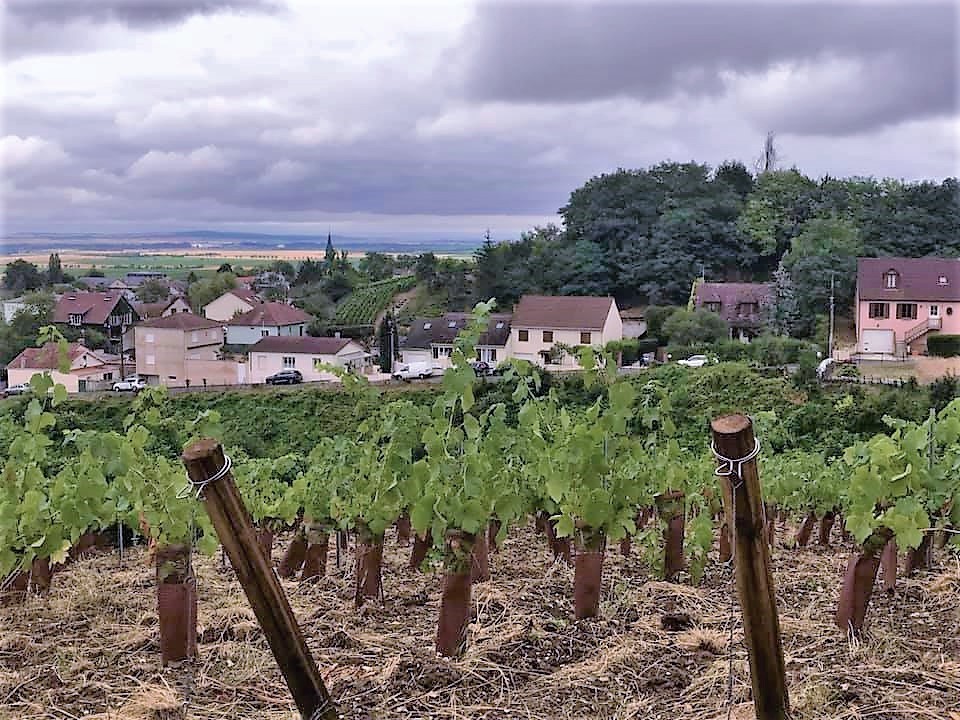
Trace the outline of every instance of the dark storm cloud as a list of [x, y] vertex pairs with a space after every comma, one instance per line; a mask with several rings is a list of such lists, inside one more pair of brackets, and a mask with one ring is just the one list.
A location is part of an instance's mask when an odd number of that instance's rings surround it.
[[132, 27], [147, 27], [172, 24], [197, 14], [210, 14], [226, 11], [253, 11], [260, 12], [277, 11], [278, 5], [272, 0], [7, 0], [7, 17], [27, 24], [48, 24], [59, 25], [79, 21], [94, 23], [116, 22]]
[[619, 96], [648, 100], [668, 98], [678, 93], [717, 95], [725, 89], [723, 73], [758, 73], [784, 62], [820, 62], [834, 58], [861, 62], [859, 81], [846, 97], [835, 97], [827, 108], [792, 107], [765, 113], [782, 121], [779, 129], [804, 133], [841, 134], [954, 111], [957, 103], [957, 6], [953, 3], [854, 4], [768, 3], [572, 4], [482, 4], [463, 34], [457, 58], [465, 94], [474, 100], [575, 103]]
[[85, 51], [98, 45], [98, 27], [116, 23], [129, 28], [147, 30], [175, 24], [196, 15], [209, 15], [224, 12], [246, 12], [275, 13], [282, 9], [279, 0], [7, 0], [5, 4], [5, 21], [3, 25], [3, 54], [12, 58], [35, 53]]

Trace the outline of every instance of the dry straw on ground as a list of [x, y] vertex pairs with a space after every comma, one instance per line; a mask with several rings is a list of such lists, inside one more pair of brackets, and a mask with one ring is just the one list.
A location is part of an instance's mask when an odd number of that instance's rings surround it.
[[[351, 553], [338, 570], [331, 551], [328, 577], [308, 586], [282, 581], [323, 674], [348, 719], [422, 718], [459, 720], [469, 718], [532, 718], [681, 720], [726, 719], [729, 669], [730, 593], [728, 569], [712, 566], [702, 587], [651, 581], [642, 561], [610, 552], [605, 569], [601, 620], [576, 623], [571, 618], [572, 570], [552, 564], [542, 538], [525, 528], [512, 531], [503, 552], [491, 556], [493, 581], [475, 588], [469, 650], [458, 662], [436, 657], [431, 642], [439, 601], [439, 573], [420, 574], [406, 569], [407, 548], [397, 548], [391, 535], [385, 557], [385, 604], [352, 609]], [[160, 668], [153, 574], [135, 550], [120, 571], [116, 554], [83, 560], [57, 575], [50, 595], [0, 610], [0, 719], [55, 718], [73, 720], [295, 720], [298, 716], [235, 576], [215, 559], [198, 558], [200, 658], [180, 668]], [[832, 614], [847, 550], [777, 549], [773, 555], [790, 692], [796, 720], [828, 720], [932, 718], [960, 718], [960, 670], [960, 562], [941, 550], [933, 571], [899, 582], [897, 596], [875, 595], [867, 633], [856, 643], [848, 642], [832, 624]], [[751, 718], [748, 666], [738, 617], [733, 629], [732, 718]], [[661, 622], [666, 613], [690, 618], [690, 625]], [[289, 538], [283, 537], [275, 549], [278, 554]]]

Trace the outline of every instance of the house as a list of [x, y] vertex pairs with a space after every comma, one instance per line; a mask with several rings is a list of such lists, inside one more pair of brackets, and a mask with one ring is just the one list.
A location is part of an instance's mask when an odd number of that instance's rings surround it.
[[153, 303], [134, 303], [134, 307], [137, 311], [141, 318], [146, 319], [168, 316], [177, 313], [189, 313], [193, 311], [185, 298], [181, 296], [173, 296], [164, 301]]
[[586, 345], [601, 347], [611, 341], [623, 339], [623, 325], [615, 300], [611, 297], [523, 295], [514, 309], [507, 352], [509, 356], [558, 369], [574, 369], [580, 366], [569, 351], [573, 347]]
[[226, 322], [236, 316], [247, 312], [263, 302], [252, 290], [241, 288], [235, 288], [228, 291], [202, 308], [203, 316], [209, 319]]
[[[450, 367], [454, 341], [461, 330], [470, 323], [470, 313], [448, 313], [438, 318], [419, 318], [413, 322], [405, 339], [401, 344], [400, 351], [401, 360], [406, 363], [421, 362], [431, 362], [437, 369]], [[506, 349], [510, 336], [511, 315], [507, 314], [494, 314], [489, 317], [487, 329], [479, 338], [476, 347], [478, 359], [494, 365], [507, 359]]]
[[252, 285], [255, 290], [265, 296], [270, 295], [276, 296], [277, 295], [286, 296], [290, 288], [290, 284], [283, 274], [275, 271], [264, 271], [257, 275]]
[[68, 373], [59, 372], [59, 348], [57, 343], [49, 342], [40, 347], [28, 347], [7, 364], [8, 384], [12, 385], [29, 382], [32, 376], [36, 374], [49, 373], [55, 383], [63, 384], [68, 392], [80, 392], [109, 389], [114, 381], [120, 378], [120, 362], [118, 357], [91, 350], [79, 343], [70, 343], [67, 352], [70, 368]]
[[245, 383], [246, 364], [219, 359], [224, 342], [224, 330], [221, 323], [200, 317], [191, 313], [176, 313], [164, 317], [149, 319], [135, 326], [136, 372], [149, 383], [178, 387], [193, 385], [232, 385]]
[[3, 320], [8, 324], [12, 322], [14, 316], [18, 312], [26, 308], [26, 304], [22, 296], [3, 301]]
[[263, 383], [267, 377], [285, 369], [297, 369], [302, 375], [305, 382], [337, 380], [336, 374], [316, 368], [318, 364], [326, 364], [361, 371], [369, 365], [370, 355], [356, 341], [345, 338], [298, 336], [269, 336], [259, 340], [249, 348], [249, 377], [251, 383]]
[[934, 333], [960, 334], [960, 259], [928, 258], [884, 258], [858, 258], [857, 283], [855, 299], [857, 342], [858, 353], [870, 355], [894, 355], [899, 357], [926, 352], [927, 338]]
[[142, 318], [126, 297], [111, 291], [106, 292], [78, 292], [64, 294], [58, 301], [54, 309], [53, 318], [54, 323], [64, 324], [76, 327], [86, 327], [106, 333], [111, 344], [119, 347], [123, 329]]
[[647, 324], [645, 320], [645, 308], [628, 308], [619, 310], [623, 328], [623, 334], [624, 338], [634, 339], [642, 337], [646, 334], [647, 328]]
[[112, 279], [101, 276], [82, 276], [77, 278], [77, 282], [89, 288], [96, 290], [108, 290]]
[[268, 302], [257, 305], [249, 311], [232, 318], [227, 323], [226, 340], [229, 345], [253, 345], [263, 337], [274, 336], [292, 336], [301, 337], [305, 335], [307, 326], [313, 319], [309, 314], [293, 306], [278, 302]]
[[774, 297], [774, 290], [771, 283], [710, 283], [697, 281], [694, 292], [694, 307], [717, 313], [727, 323], [731, 339], [747, 342], [762, 332], [765, 314]]

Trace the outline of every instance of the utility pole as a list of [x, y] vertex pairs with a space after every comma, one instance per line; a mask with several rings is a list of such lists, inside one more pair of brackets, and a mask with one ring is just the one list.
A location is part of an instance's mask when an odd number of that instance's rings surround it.
[[834, 321], [835, 301], [834, 291], [835, 289], [835, 276], [834, 272], [831, 272], [830, 306], [829, 323], [828, 348], [828, 357], [833, 358], [834, 332], [835, 319]]
[[394, 329], [395, 325], [394, 314], [394, 309], [391, 305], [389, 316], [387, 318], [388, 326], [390, 349], [390, 374], [393, 375], [394, 371], [395, 359], [394, 336]]

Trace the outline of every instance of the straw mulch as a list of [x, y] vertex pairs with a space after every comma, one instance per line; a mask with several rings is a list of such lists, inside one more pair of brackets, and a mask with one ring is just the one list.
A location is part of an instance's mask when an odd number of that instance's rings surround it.
[[[512, 531], [502, 551], [491, 555], [493, 581], [475, 587], [468, 650], [457, 662], [436, 657], [432, 639], [439, 602], [440, 574], [406, 570], [407, 552], [388, 536], [384, 576], [385, 601], [356, 610], [352, 607], [352, 547], [339, 570], [331, 547], [327, 577], [314, 585], [282, 581], [323, 675], [347, 719], [575, 718], [692, 720], [753, 717], [748, 667], [738, 609], [731, 606], [729, 569], [713, 565], [701, 587], [654, 581], [640, 559], [607, 552], [601, 620], [572, 621], [572, 570], [552, 563], [543, 538], [522, 527]], [[81, 560], [55, 576], [50, 595], [0, 609], [0, 719], [140, 720], [229, 719], [294, 720], [299, 717], [233, 572], [220, 567], [219, 558], [197, 558], [200, 640], [198, 661], [175, 668], [160, 666], [153, 571], [136, 548], [118, 569], [117, 553]], [[922, 718], [960, 720], [960, 562], [946, 551], [937, 551], [935, 568], [899, 582], [896, 596], [874, 595], [867, 633], [849, 642], [831, 620], [848, 549], [776, 548], [773, 557], [793, 718], [815, 720]], [[278, 556], [290, 538], [282, 536], [273, 550]]]

